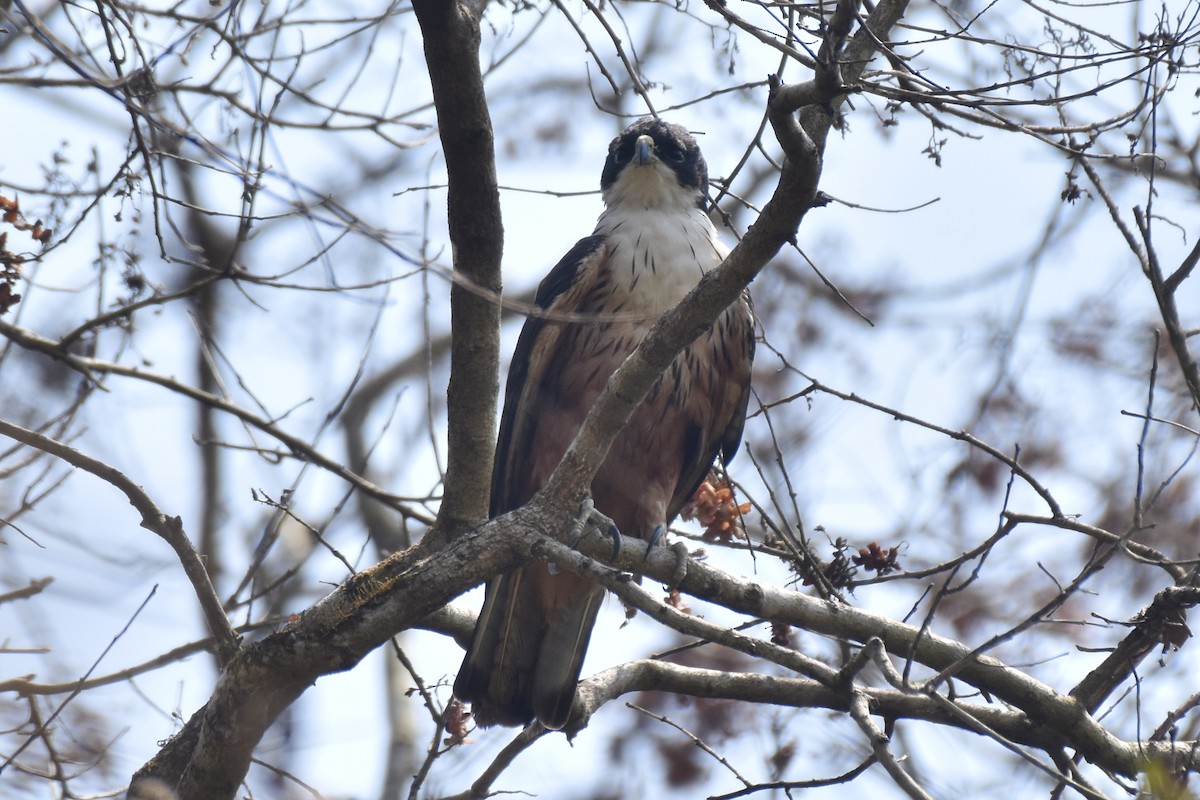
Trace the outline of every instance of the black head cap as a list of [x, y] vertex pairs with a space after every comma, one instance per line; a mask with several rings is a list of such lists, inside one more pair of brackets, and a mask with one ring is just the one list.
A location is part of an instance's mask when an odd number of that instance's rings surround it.
[[708, 180], [706, 163], [694, 138], [683, 127], [657, 119], [646, 117], [632, 124], [610, 143], [608, 155], [601, 178], [601, 189], [606, 189], [614, 183], [622, 171], [634, 160], [638, 140], [643, 136], [649, 136], [654, 144], [654, 155], [674, 172], [681, 186], [698, 192], [698, 206], [706, 209]]

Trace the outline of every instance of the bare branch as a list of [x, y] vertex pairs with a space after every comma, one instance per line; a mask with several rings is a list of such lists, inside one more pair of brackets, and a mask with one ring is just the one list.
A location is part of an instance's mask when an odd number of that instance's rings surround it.
[[178, 516], [172, 517], [162, 512], [142, 488], [121, 472], [108, 465], [50, 438], [0, 419], [0, 434], [47, 453], [91, 474], [110, 484], [122, 492], [141, 516], [141, 526], [162, 538], [175, 552], [195, 592], [207, 623], [216, 643], [216, 650], [221, 663], [227, 663], [238, 650], [240, 638], [231, 625], [210, 581], [208, 573], [183, 529], [183, 522]]

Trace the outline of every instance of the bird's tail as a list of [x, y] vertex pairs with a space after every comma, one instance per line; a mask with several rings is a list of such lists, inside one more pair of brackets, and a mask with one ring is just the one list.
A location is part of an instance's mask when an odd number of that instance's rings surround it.
[[551, 574], [545, 564], [533, 564], [495, 578], [487, 587], [485, 601], [470, 645], [454, 685], [454, 694], [461, 700], [472, 703], [473, 714], [478, 725], [523, 725], [535, 716], [547, 729], [562, 729], [569, 716], [589, 639], [604, 592], [603, 588], [574, 574]]

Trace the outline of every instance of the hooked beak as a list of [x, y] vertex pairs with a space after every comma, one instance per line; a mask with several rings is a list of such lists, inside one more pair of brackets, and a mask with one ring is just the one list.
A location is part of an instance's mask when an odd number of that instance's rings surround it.
[[647, 135], [642, 135], [637, 139], [635, 149], [634, 160], [637, 165], [643, 166], [657, 158], [654, 152], [654, 143], [652, 138]]

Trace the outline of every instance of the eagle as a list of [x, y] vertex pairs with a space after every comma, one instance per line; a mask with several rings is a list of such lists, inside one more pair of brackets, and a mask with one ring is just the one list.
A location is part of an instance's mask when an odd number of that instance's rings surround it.
[[[695, 139], [681, 126], [646, 117], [627, 128], [610, 143], [600, 183], [604, 208], [591, 235], [579, 241], [541, 282], [534, 301], [541, 311], [526, 320], [510, 365], [493, 471], [490, 511], [493, 518], [527, 503], [546, 483], [613, 373], [646, 336], [659, 317], [679, 303], [728, 254], [708, 216], [707, 167]], [[614, 441], [590, 488], [595, 509], [611, 519], [621, 534], [655, 542], [709, 473], [718, 453], [727, 464], [738, 449], [744, 427], [755, 342], [755, 320], [748, 293], [744, 293], [674, 359]], [[560, 730], [568, 721], [588, 644], [605, 589], [586, 578], [541, 562], [527, 564], [489, 580], [475, 631], [454, 685], [454, 695], [471, 705], [477, 725], [525, 725], [535, 717], [548, 729]]]

